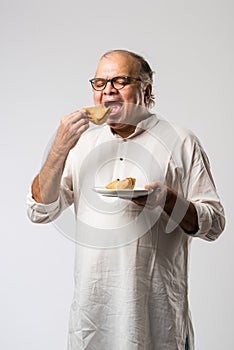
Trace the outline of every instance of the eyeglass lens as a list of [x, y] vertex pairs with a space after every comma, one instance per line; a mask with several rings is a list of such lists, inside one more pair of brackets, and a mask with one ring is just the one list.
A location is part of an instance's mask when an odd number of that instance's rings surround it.
[[111, 79], [97, 78], [92, 79], [91, 82], [92, 85], [95, 90], [103, 90], [106, 86], [109, 81], [113, 87], [118, 90], [123, 88], [125, 85], [129, 83], [129, 79], [128, 77], [120, 76], [119, 77], [115, 77]]

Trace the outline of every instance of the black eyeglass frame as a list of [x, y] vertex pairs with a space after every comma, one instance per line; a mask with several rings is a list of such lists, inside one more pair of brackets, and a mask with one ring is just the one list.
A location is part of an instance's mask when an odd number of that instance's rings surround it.
[[[127, 85], [131, 83], [131, 80], [135, 80], [143, 82], [142, 81], [142, 79], [128, 76], [117, 76], [110, 79], [98, 78], [96, 78], [90, 79], [89, 82], [91, 83], [92, 87], [95, 91], [101, 91], [105, 89], [108, 82], [110, 82], [112, 87], [117, 90], [121, 90], [122, 89]], [[124, 85], [122, 87], [118, 88], [115, 87], [114, 82], [116, 78], [122, 78], [126, 81], [124, 81]], [[104, 82], [105, 80], [105, 84], [100, 89], [96, 89], [93, 84], [95, 80], [102, 80]]]

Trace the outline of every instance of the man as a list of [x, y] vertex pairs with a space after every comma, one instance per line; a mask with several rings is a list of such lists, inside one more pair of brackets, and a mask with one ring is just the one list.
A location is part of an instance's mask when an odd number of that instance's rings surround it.
[[[95, 105], [112, 106], [112, 111], [105, 126], [88, 130], [89, 120], [87, 111], [83, 109], [73, 112], [62, 119], [47, 159], [32, 185], [32, 193], [29, 197], [29, 216], [33, 222], [51, 222], [67, 207], [74, 204], [77, 227], [74, 299], [71, 308], [68, 346], [69, 350], [87, 349], [130, 350], [194, 350], [193, 331], [189, 315], [187, 278], [189, 245], [194, 236], [212, 241], [216, 239], [224, 229], [224, 213], [211, 176], [208, 160], [197, 138], [190, 132], [174, 126], [152, 114], [149, 110], [153, 102], [152, 91], [152, 71], [149, 65], [140, 55], [124, 50], [113, 50], [103, 55], [99, 62], [95, 76], [91, 81]], [[104, 186], [111, 180], [131, 176], [137, 178], [137, 187], [145, 187], [146, 194], [136, 198], [133, 191], [128, 198], [103, 197], [93, 191], [93, 187]]]

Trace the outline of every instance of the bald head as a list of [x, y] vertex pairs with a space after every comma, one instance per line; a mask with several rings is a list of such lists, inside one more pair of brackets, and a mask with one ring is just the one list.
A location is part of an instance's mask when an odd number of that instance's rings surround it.
[[[148, 84], [153, 85], [153, 75], [154, 73], [151, 68], [148, 62], [141, 56], [131, 51], [119, 49], [115, 49], [107, 52], [101, 57], [100, 61], [105, 58], [113, 56], [118, 57], [124, 57], [126, 58], [126, 62], [131, 69], [140, 77], [144, 85], [147, 86]], [[149, 107], [153, 107], [155, 103], [153, 94], [152, 93], [150, 99], [149, 103]]]

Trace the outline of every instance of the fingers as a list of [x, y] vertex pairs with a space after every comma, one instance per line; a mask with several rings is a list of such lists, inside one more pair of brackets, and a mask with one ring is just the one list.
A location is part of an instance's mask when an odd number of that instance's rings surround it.
[[60, 126], [68, 131], [70, 131], [74, 132], [74, 130], [79, 130], [79, 128], [84, 129], [86, 129], [86, 127], [82, 127], [89, 124], [89, 120], [86, 112], [82, 108], [82, 110], [75, 111], [66, 116], [62, 118], [60, 122]]
[[74, 124], [82, 120], [86, 121], [88, 124], [88, 120], [89, 121], [87, 112], [83, 109], [81, 109], [73, 112], [62, 118], [61, 121], [64, 125], [69, 124]]
[[145, 188], [146, 190], [153, 189], [155, 190], [156, 188], [161, 186], [161, 184], [157, 181], [154, 182], [146, 185], [145, 184]]
[[164, 204], [166, 196], [167, 190], [167, 186], [157, 181], [156, 181], [149, 184], [145, 185], [145, 189], [149, 191], [149, 189], [154, 190], [146, 196], [133, 199], [134, 203], [135, 203], [141, 206], [144, 206], [149, 209], [153, 209]]
[[85, 111], [86, 110], [78, 110], [69, 114], [61, 119], [60, 123], [53, 146], [54, 149], [61, 154], [66, 154], [75, 146], [78, 141], [80, 137], [89, 127], [89, 120]]

